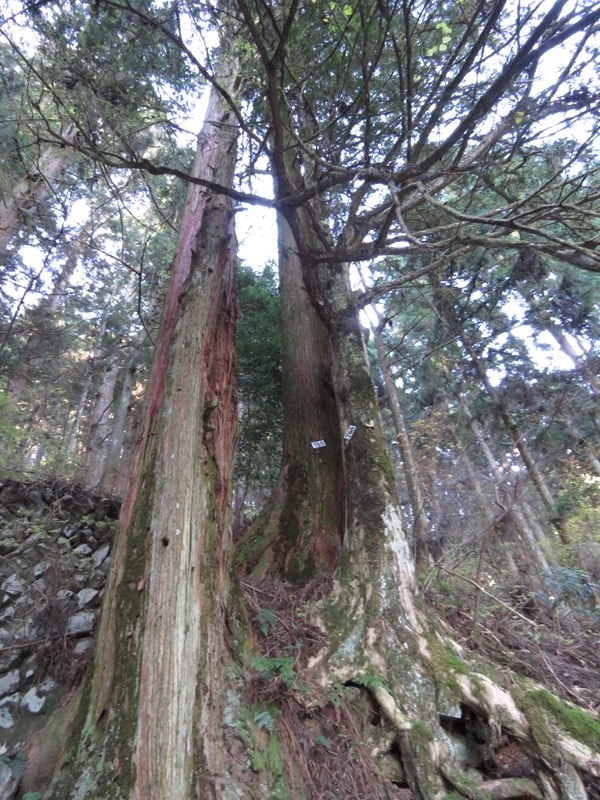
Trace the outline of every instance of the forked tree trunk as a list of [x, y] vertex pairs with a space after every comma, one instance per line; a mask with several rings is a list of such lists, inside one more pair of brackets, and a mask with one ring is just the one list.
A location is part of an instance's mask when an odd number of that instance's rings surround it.
[[[554, 729], [554, 722], [543, 717], [542, 731], [520, 710], [511, 694], [462, 661], [462, 651], [439, 632], [419, 604], [414, 567], [400, 509], [390, 457], [387, 450], [362, 335], [347, 270], [333, 269], [325, 282], [315, 281], [316, 265], [306, 250], [305, 225], [299, 214], [290, 222], [303, 268], [304, 283], [322, 314], [333, 355], [332, 380], [339, 421], [338, 436], [343, 445], [340, 492], [344, 502], [344, 524], [342, 546], [330, 596], [319, 604], [314, 620], [327, 636], [319, 653], [310, 659], [311, 679], [321, 686], [366, 686], [383, 725], [389, 731], [389, 754], [402, 762], [405, 781], [417, 800], [442, 800], [452, 790], [457, 796], [479, 800], [486, 798], [544, 797], [553, 800], [583, 800], [586, 795], [577, 767], [600, 772], [600, 755], [574, 739], [569, 731]], [[466, 706], [488, 730], [489, 749], [497, 748], [502, 736], [509, 736], [538, 765], [537, 780], [515, 778], [474, 782], [441, 724], [442, 716], [453, 716], [463, 724]], [[318, 496], [296, 496], [297, 503], [318, 505]], [[310, 430], [310, 408], [300, 409], [305, 430]], [[298, 384], [287, 386], [286, 398], [302, 390]], [[351, 439], [342, 439], [351, 425], [356, 429]], [[301, 370], [291, 370], [288, 381], [301, 374]], [[305, 714], [311, 715], [309, 697]]]
[[[549, 736], [554, 724], [545, 720], [548, 730], [543, 735], [517, 706], [512, 696], [461, 660], [462, 652], [434, 628], [417, 599], [413, 564], [401, 518], [390, 459], [386, 448], [362, 338], [347, 276], [340, 272], [330, 281], [327, 300], [339, 323], [331, 329], [334, 358], [334, 378], [342, 423], [356, 425], [356, 433], [344, 452], [344, 492], [347, 523], [342, 554], [331, 598], [321, 618], [329, 635], [330, 645], [315, 662], [324, 669], [322, 680], [334, 673], [337, 679], [365, 686], [365, 674], [380, 677], [367, 683], [382, 719], [392, 730], [409, 785], [417, 799], [440, 800], [452, 789], [458, 796], [481, 800], [485, 797], [515, 798], [525, 796], [581, 800], [587, 796], [576, 767], [600, 771], [600, 754], [591, 750], [585, 742], [577, 743], [562, 729]], [[532, 780], [484, 780], [474, 787], [441, 725], [441, 715], [464, 716], [458, 706], [448, 710], [458, 699], [487, 725], [490, 749], [498, 745], [500, 732], [515, 740], [538, 766], [538, 785]]]
[[[55, 780], [53, 798], [127, 798], [165, 800], [222, 796], [219, 738], [224, 649], [224, 617], [229, 539], [230, 475], [236, 419], [235, 370], [235, 239], [231, 200], [194, 186], [189, 191], [146, 400], [146, 411], [122, 513], [103, 610], [92, 682], [81, 701], [82, 735], [73, 763], [66, 764]], [[213, 91], [198, 146], [193, 174], [227, 186], [232, 184], [236, 156], [237, 122], [218, 94]], [[223, 66], [220, 83], [234, 97], [235, 69]]]
[[[203, 193], [192, 192], [163, 321], [141, 440], [124, 509], [101, 626], [93, 685], [75, 771], [81, 771], [74, 790], [54, 790], [54, 800], [117, 797], [138, 800], [167, 800], [293, 797], [269, 792], [266, 778], [256, 793], [245, 792], [233, 771], [249, 761], [250, 741], [240, 720], [241, 704], [234, 696], [225, 709], [218, 689], [224, 689], [227, 508], [230, 498], [229, 469], [235, 412], [233, 393], [233, 246], [230, 203], [213, 196], [202, 217]], [[367, 688], [380, 727], [390, 734], [389, 751], [402, 760], [407, 783], [417, 800], [441, 800], [451, 793], [472, 800], [490, 798], [544, 797], [548, 800], [584, 800], [585, 794], [576, 766], [600, 771], [600, 756], [559, 726], [536, 715], [534, 727], [519, 709], [509, 693], [472, 668], [428, 620], [417, 599], [414, 567], [402, 522], [392, 465], [385, 443], [361, 331], [346, 271], [332, 273], [322, 295], [329, 323], [318, 331], [319, 346], [289, 347], [293, 359], [284, 398], [299, 417], [289, 423], [296, 430], [301, 479], [284, 487], [283, 504], [295, 501], [302, 511], [288, 514], [292, 529], [281, 531], [282, 516], [269, 515], [262, 542], [253, 541], [270, 573], [305, 581], [324, 569], [332, 573], [333, 592], [301, 612], [326, 634], [308, 664], [313, 684], [331, 690], [345, 682]], [[501, 734], [519, 742], [533, 757], [540, 784], [526, 778], [475, 782], [452, 752], [439, 715], [463, 717], [465, 705], [480, 718], [493, 749]], [[219, 123], [219, 133], [198, 152], [216, 160], [211, 178], [225, 184], [231, 175], [221, 172], [234, 156], [233, 122], [214, 99], [210, 119]], [[281, 251], [284, 258], [299, 257], [289, 274], [296, 281], [283, 325], [294, 326], [292, 315], [305, 313], [306, 286], [314, 281], [314, 262], [303, 260], [295, 231], [293, 243]], [[249, 707], [244, 711], [263, 741], [263, 767], [273, 755], [277, 717]], [[307, 738], [318, 709], [309, 687], [289, 689], [287, 699], [303, 706]], [[311, 438], [320, 435], [339, 454], [319, 463], [316, 480], [311, 479]], [[237, 762], [223, 762], [221, 732], [226, 726], [237, 745]], [[234, 625], [228, 637], [244, 665], [250, 667], [244, 645], [253, 646]], [[327, 555], [336, 538], [341, 541], [332, 563], [307, 557], [307, 541]], [[314, 430], [322, 386], [336, 403]], [[324, 485], [329, 494], [344, 505], [340, 513], [321, 505]], [[193, 259], [184, 257], [192, 229], [197, 249]], [[310, 331], [299, 325], [298, 332], [310, 339]], [[292, 404], [307, 392], [308, 402]], [[351, 424], [355, 435], [343, 439]], [[282, 241], [290, 241], [284, 227]]]

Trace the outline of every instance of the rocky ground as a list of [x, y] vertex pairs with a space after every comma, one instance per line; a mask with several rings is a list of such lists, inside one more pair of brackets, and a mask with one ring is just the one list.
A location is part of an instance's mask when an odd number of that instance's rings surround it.
[[110, 560], [110, 553], [120, 503], [112, 497], [85, 492], [81, 487], [57, 482], [26, 483], [12, 480], [0, 480], [0, 742], [4, 742], [0, 747], [0, 800], [8, 800], [16, 795], [18, 782], [25, 763], [25, 751], [29, 737], [39, 728], [49, 713], [60, 705], [80, 680], [92, 652], [93, 637]]

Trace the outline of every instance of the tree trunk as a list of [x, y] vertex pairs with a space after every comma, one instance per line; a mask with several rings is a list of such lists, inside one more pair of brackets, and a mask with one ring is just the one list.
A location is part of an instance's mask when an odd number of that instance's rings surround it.
[[433, 309], [447, 331], [454, 337], [461, 342], [469, 358], [471, 363], [492, 403], [524, 465], [558, 535], [564, 544], [569, 544], [563, 528], [561, 516], [549, 486], [526, 442], [524, 436], [515, 423], [508, 409], [497, 391], [492, 385], [485, 369], [477, 355], [473, 346], [467, 337], [452, 307], [447, 301], [439, 284], [435, 282], [434, 277], [429, 275], [437, 305]]
[[74, 454], [77, 446], [77, 439], [80, 429], [82, 420], [88, 400], [90, 390], [92, 386], [95, 360], [99, 355], [101, 346], [106, 330], [109, 309], [105, 308], [99, 322], [99, 327], [91, 353], [87, 360], [85, 377], [82, 385], [74, 419], [70, 426], [68, 438], [65, 447], [65, 460], [70, 460]]
[[111, 356], [107, 354], [91, 415], [90, 424], [87, 440], [87, 462], [84, 475], [84, 483], [92, 488], [100, 485], [104, 472], [104, 467], [108, 452], [110, 432], [112, 428], [110, 413], [110, 409], [114, 401], [115, 389], [119, 372], [119, 354], [114, 352]]
[[[522, 500], [515, 498], [510, 509], [510, 515], [523, 542], [533, 558], [541, 580], [549, 592], [554, 584], [553, 573], [543, 549], [544, 537], [540, 538], [531, 528], [526, 516], [520, 507]], [[470, 426], [476, 440], [489, 466], [496, 485], [499, 488], [505, 483], [506, 479], [487, 443], [480, 425], [473, 417], [464, 399], [460, 398], [459, 402], [462, 410], [469, 421]]]
[[388, 400], [403, 464], [403, 468], [409, 500], [412, 509], [414, 550], [416, 558], [417, 569], [431, 562], [431, 558], [428, 547], [429, 543], [429, 527], [427, 523], [427, 514], [424, 496], [407, 429], [404, 421], [404, 417], [397, 394], [397, 389], [392, 377], [380, 327], [373, 332], [380, 365], [384, 379]]
[[564, 538], [560, 523], [560, 515], [557, 509], [555, 501], [545, 479], [540, 470], [521, 433], [512, 419], [509, 412], [492, 385], [480, 361], [465, 336], [461, 333], [460, 338], [470, 358], [471, 362], [479, 376], [503, 423], [528, 472], [544, 506], [548, 512], [551, 520], [566, 545], [569, 541]]
[[122, 452], [130, 406], [139, 364], [139, 352], [136, 348], [126, 367], [117, 406], [114, 415], [108, 453], [104, 465], [102, 484], [106, 490], [114, 492], [119, 476], [120, 471], [126, 467]]
[[[229, 539], [230, 474], [236, 421], [235, 368], [235, 240], [231, 200], [194, 186], [189, 191], [146, 400], [146, 411], [122, 513], [100, 628], [92, 686], [82, 700], [83, 733], [74, 764], [66, 764], [54, 784], [53, 797], [164, 799], [222, 796], [219, 731], [224, 652], [224, 617]], [[195, 175], [227, 186], [232, 184], [236, 154], [237, 122], [217, 92], [212, 92], [193, 170]], [[232, 95], [235, 91], [235, 72], [223, 66], [220, 83]]]
[[[233, 245], [230, 202], [212, 196], [204, 214], [194, 207], [206, 194], [193, 190], [177, 254], [149, 391], [147, 412], [125, 502], [99, 636], [98, 653], [74, 788], [54, 790], [54, 799], [114, 797], [141, 800], [322, 797], [349, 797], [351, 791], [290, 789], [319, 728], [326, 718], [348, 739], [354, 730], [344, 689], [357, 690], [370, 712], [381, 751], [403, 766], [403, 788], [418, 800], [440, 800], [450, 795], [478, 800], [527, 796], [558, 800], [585, 800], [577, 767], [600, 772], [600, 755], [564, 727], [531, 709], [533, 689], [521, 691], [530, 721], [510, 693], [476, 670], [419, 606], [413, 561], [402, 522], [393, 469], [385, 442], [359, 321], [345, 267], [329, 271], [323, 284], [300, 236], [310, 230], [302, 209], [287, 212], [280, 239], [291, 298], [284, 303], [283, 322], [288, 329], [285, 403], [298, 414], [289, 420], [282, 476], [261, 533], [241, 544], [242, 555], [259, 552], [255, 572], [274, 578], [285, 593], [282, 576], [307, 583], [326, 570], [331, 588], [313, 602], [299, 602], [286, 630], [299, 638], [262, 657], [262, 674], [279, 674], [268, 704], [226, 694], [225, 624], [229, 475], [235, 413], [232, 390], [233, 334]], [[441, 719], [450, 716], [468, 727], [471, 714], [486, 731], [490, 752], [507, 736], [530, 755], [537, 779], [476, 780], [454, 753]], [[232, 119], [221, 109], [213, 148], [206, 143], [199, 152], [214, 161], [211, 179], [228, 184], [222, 171], [234, 156]], [[261, 670], [250, 658], [263, 631], [244, 636], [245, 624], [231, 614], [228, 639], [239, 658], [239, 672], [255, 674]], [[283, 682], [280, 671], [301, 648], [311, 649], [301, 675]], [[353, 778], [350, 760], [371, 741], [356, 734], [339, 771]], [[259, 773], [257, 791], [250, 791], [236, 776]], [[276, 744], [279, 731], [293, 743], [284, 760]], [[277, 614], [262, 606], [262, 629], [268, 631]], [[390, 797], [393, 789], [380, 781], [370, 797]], [[193, 229], [197, 249], [193, 260], [183, 257]], [[290, 779], [272, 792], [268, 771]], [[320, 734], [323, 760], [335, 743]], [[313, 463], [310, 458], [332, 447], [335, 453]], [[317, 319], [323, 313], [314, 342], [309, 321]], [[310, 449], [313, 435], [325, 441], [325, 448]], [[376, 772], [368, 751], [362, 762]], [[209, 112], [214, 126], [217, 97]], [[329, 776], [327, 763], [314, 771]], [[310, 625], [310, 643], [302, 635]], [[325, 393], [333, 401], [322, 407]]]
[[332, 375], [332, 350], [325, 326], [312, 305], [306, 289], [297, 247], [287, 221], [280, 213], [278, 217], [282, 343], [283, 400], [284, 412], [282, 468], [266, 514], [259, 519], [251, 534], [252, 557], [245, 565], [245, 569], [260, 573], [280, 574], [293, 582], [304, 581], [320, 572], [332, 573], [337, 565], [341, 547], [344, 511], [341, 479], [342, 439]]
[[63, 144], [49, 146], [40, 153], [35, 169], [30, 170], [29, 174], [20, 180], [16, 185], [10, 197], [0, 202], [0, 251], [4, 250], [18, 230], [24, 217], [42, 201], [46, 198], [55, 187], [56, 182], [73, 158], [74, 150], [68, 145], [73, 145], [77, 138], [77, 127], [73, 124], [69, 124], [62, 133]]
[[43, 357], [43, 351], [40, 352], [53, 321], [52, 318], [59, 308], [70, 280], [78, 264], [79, 258], [90, 237], [91, 225], [89, 221], [80, 232], [76, 240], [73, 244], [64, 265], [60, 271], [49, 295], [40, 301], [38, 305], [25, 315], [29, 332], [17, 366], [9, 381], [8, 390], [12, 403], [16, 406], [21, 402], [31, 379], [31, 373], [36, 361]]

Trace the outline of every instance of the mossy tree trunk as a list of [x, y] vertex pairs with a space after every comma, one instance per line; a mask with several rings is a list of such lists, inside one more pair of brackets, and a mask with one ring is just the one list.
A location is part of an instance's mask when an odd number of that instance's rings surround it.
[[291, 230], [283, 215], [279, 214], [278, 221], [284, 418], [282, 463], [279, 477], [266, 514], [259, 519], [252, 533], [252, 556], [244, 567], [257, 573], [278, 574], [293, 582], [308, 580], [320, 572], [332, 573], [337, 565], [341, 547], [343, 524], [342, 441], [332, 374], [332, 347], [326, 328], [312, 304], [305, 285], [301, 262]]
[[[536, 688], [528, 686], [512, 694], [479, 671], [469, 658], [430, 617], [419, 601], [414, 564], [402, 518], [390, 456], [387, 450], [348, 268], [337, 266], [325, 272], [307, 245], [307, 218], [300, 209], [286, 214], [294, 242], [290, 248], [301, 265], [304, 282], [296, 284], [297, 302], [307, 293], [326, 333], [332, 358], [331, 383], [337, 411], [337, 439], [342, 444], [340, 465], [332, 461], [321, 466], [320, 480], [337, 484], [343, 506], [341, 547], [329, 598], [318, 604], [312, 618], [325, 634], [326, 643], [310, 662], [311, 679], [321, 686], [351, 685], [365, 687], [389, 736], [387, 754], [401, 762], [404, 782], [417, 800], [441, 800], [447, 796], [477, 800], [490, 797], [507, 798], [538, 797], [550, 800], [582, 800], [587, 797], [578, 769], [600, 772], [600, 757], [595, 737], [600, 730], [596, 722], [582, 714], [595, 733], [588, 742], [558, 715], [539, 708], [531, 700]], [[492, 753], [508, 738], [532, 767], [531, 776], [494, 777], [490, 773], [471, 771], [461, 758], [443, 720], [450, 718], [467, 729], [474, 718], [486, 731], [486, 743]], [[290, 403], [303, 391], [297, 380], [306, 381], [305, 367], [287, 369], [283, 416], [293, 413], [296, 428], [312, 434], [312, 409]], [[294, 533], [301, 538], [304, 532], [296, 527], [283, 531], [279, 519], [262, 529], [273, 536], [274, 547], [296, 553]], [[306, 482], [294, 498], [298, 507], [318, 509], [320, 493]], [[280, 561], [261, 561], [253, 574], [281, 576]], [[251, 537], [239, 548], [246, 558], [250, 552], [265, 554], [264, 544]], [[283, 576], [307, 581], [329, 566], [322, 560], [301, 575]], [[322, 535], [331, 540], [335, 529], [322, 527]], [[312, 362], [314, 382], [318, 379], [320, 363]], [[283, 330], [291, 321], [288, 313], [282, 314]], [[288, 487], [288, 502], [293, 502], [294, 487]], [[355, 430], [351, 438], [343, 439], [351, 425]], [[318, 209], [313, 209], [312, 218], [318, 218]], [[317, 538], [313, 552], [320, 552]]]
[[[52, 797], [165, 799], [218, 796], [221, 750], [218, 744], [220, 692], [224, 671], [224, 604], [230, 531], [229, 520], [230, 476], [236, 421], [235, 366], [235, 264], [236, 244], [231, 200], [193, 185], [188, 195], [147, 396], [145, 416], [124, 503], [100, 627], [93, 676], [81, 700], [82, 735], [73, 758], [56, 777]], [[237, 123], [219, 94], [213, 91], [198, 145], [193, 174], [229, 187], [232, 183], [236, 159]], [[237, 83], [233, 64], [222, 65], [221, 84], [234, 97]]]

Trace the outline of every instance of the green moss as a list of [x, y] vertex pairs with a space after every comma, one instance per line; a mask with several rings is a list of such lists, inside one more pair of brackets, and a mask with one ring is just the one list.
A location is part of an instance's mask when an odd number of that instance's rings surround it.
[[411, 742], [420, 750], [430, 743], [434, 741], [435, 739], [434, 735], [429, 725], [421, 721], [415, 721], [411, 727], [410, 736]]
[[445, 656], [445, 662], [455, 673], [466, 675], [470, 674], [470, 671], [466, 664], [457, 656], [453, 654], [444, 648]]
[[548, 728], [549, 719], [556, 725], [564, 730], [573, 738], [595, 751], [600, 752], [600, 723], [582, 709], [570, 707], [546, 689], [538, 689], [527, 691], [522, 688], [513, 691], [515, 698], [524, 710], [536, 738], [540, 743], [551, 744], [551, 732]]
[[263, 522], [259, 522], [253, 531], [242, 539], [236, 548], [233, 561], [236, 569], [244, 565], [246, 570], [256, 571], [260, 571], [261, 567], [261, 559], [263, 559], [268, 546], [273, 539], [276, 533], [276, 527], [274, 523], [266, 520]]
[[270, 786], [269, 793], [270, 800], [289, 800], [292, 796], [289, 785], [284, 774], [284, 759], [276, 728], [276, 720], [279, 715], [277, 708], [271, 703], [264, 706], [253, 706], [249, 708], [240, 703], [236, 708], [237, 719], [233, 726], [246, 746], [251, 768], [254, 772], [262, 774], [266, 784]]
[[499, 672], [492, 665], [485, 663], [477, 662], [477, 671], [498, 685], [502, 685], [502, 678]]
[[450, 700], [458, 700], [463, 696], [456, 675], [467, 675], [472, 676], [472, 672], [465, 663], [433, 634], [428, 637], [428, 644], [432, 659], [427, 667], [438, 687], [446, 687]]

